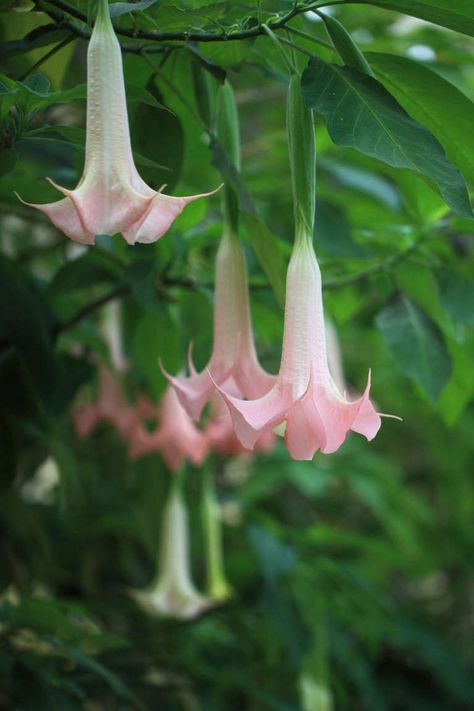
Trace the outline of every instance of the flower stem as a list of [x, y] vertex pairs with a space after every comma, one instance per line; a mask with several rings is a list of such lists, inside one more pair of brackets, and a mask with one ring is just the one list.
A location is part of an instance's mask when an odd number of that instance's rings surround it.
[[231, 596], [232, 590], [225, 577], [223, 561], [223, 553], [222, 530], [213, 478], [209, 467], [204, 467], [202, 474], [201, 507], [202, 522], [205, 540], [206, 562], [206, 593], [215, 600], [224, 600]]

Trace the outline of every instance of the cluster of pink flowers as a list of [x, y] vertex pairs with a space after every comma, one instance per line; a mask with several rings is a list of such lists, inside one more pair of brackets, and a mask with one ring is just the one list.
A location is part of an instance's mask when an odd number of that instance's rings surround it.
[[[128, 442], [130, 456], [136, 458], [158, 450], [172, 470], [178, 470], [184, 458], [200, 465], [211, 448], [224, 454], [244, 454], [253, 449], [267, 450], [273, 445], [275, 428], [284, 433], [289, 454], [295, 459], [311, 459], [318, 450], [329, 454], [339, 449], [350, 429], [372, 439], [380, 428], [380, 418], [369, 399], [370, 375], [363, 395], [350, 401], [337, 386], [328, 363], [320, 271], [312, 243], [314, 215], [315, 175], [314, 135], [311, 112], [303, 106], [298, 77], [291, 77], [287, 115], [296, 235], [287, 275], [283, 346], [278, 376], [267, 373], [259, 364], [253, 338], [245, 260], [235, 224], [227, 210], [223, 237], [217, 253], [213, 351], [206, 368], [198, 374], [189, 358], [189, 377], [167, 375], [170, 385], [158, 407], [142, 399], [133, 407], [129, 406], [110, 370], [100, 367], [98, 401], [75, 412], [77, 433], [87, 436], [101, 419], [111, 422]], [[148, 187], [139, 176], [133, 160], [128, 121], [121, 52], [109, 14], [107, 0], [100, 0], [88, 51], [87, 131], [84, 172], [74, 191], [54, 185], [66, 197], [52, 204], [34, 205], [71, 239], [92, 245], [96, 235], [121, 233], [129, 244], [159, 240], [188, 203], [203, 196], [169, 197]], [[201, 430], [194, 423], [209, 402], [211, 414]], [[152, 417], [159, 423], [154, 431], [149, 431], [143, 420]]]
[[[221, 397], [216, 394], [212, 400], [210, 416], [200, 430], [181, 405], [173, 388], [168, 386], [159, 404], [155, 405], [148, 398], [140, 396], [133, 405], [128, 402], [119, 383], [119, 376], [104, 366], [100, 366], [97, 397], [95, 401], [76, 407], [73, 411], [73, 420], [76, 432], [82, 438], [89, 436], [102, 422], [112, 424], [128, 446], [128, 451], [130, 459], [138, 459], [153, 453], [159, 453], [170, 470], [175, 472], [179, 471], [184, 461], [190, 461], [197, 467], [204, 462], [209, 453], [213, 451], [225, 456], [251, 456], [251, 451], [243, 446], [235, 435], [231, 418]], [[269, 452], [275, 441], [274, 433], [270, 433], [259, 442], [257, 449]]]
[[[163, 370], [169, 384], [158, 405], [142, 395], [131, 405], [119, 383], [126, 366], [115, 327], [108, 337], [114, 369], [99, 364], [97, 400], [75, 408], [72, 416], [78, 436], [88, 437], [102, 421], [113, 425], [126, 443], [131, 460], [158, 452], [174, 475], [163, 516], [159, 573], [150, 590], [132, 593], [142, 606], [155, 612], [190, 617], [232, 594], [223, 572], [221, 533], [217, 499], [210, 478], [203, 473], [203, 504], [208, 576], [206, 596], [198, 592], [193, 583], [190, 568], [188, 520], [182, 485], [183, 462], [190, 461], [196, 466], [203, 465], [210, 452], [249, 457], [255, 449], [266, 453], [276, 444], [275, 432], [282, 433], [291, 458], [311, 460], [317, 450], [330, 454], [341, 446], [350, 430], [363, 434], [370, 441], [380, 428], [380, 417], [369, 399], [370, 377], [362, 396], [347, 400], [338, 354], [325, 323], [320, 269], [312, 243], [315, 199], [315, 151], [312, 113], [303, 106], [298, 77], [291, 77], [287, 112], [289, 149], [295, 213], [295, 240], [287, 272], [283, 343], [278, 375], [268, 374], [259, 363], [253, 335], [245, 257], [238, 235], [238, 224], [227, 187], [224, 196], [224, 231], [216, 258], [212, 355], [203, 371], [197, 372], [189, 355], [189, 376], [172, 376]], [[149, 187], [138, 174], [132, 153], [120, 46], [110, 18], [107, 0], [99, 0], [97, 15], [88, 50], [87, 124], [84, 172], [75, 190], [53, 184], [65, 197], [56, 203], [31, 205], [46, 214], [54, 225], [72, 240], [92, 246], [97, 234], [122, 234], [128, 244], [156, 242], [190, 202], [212, 193], [173, 198]], [[229, 84], [220, 89], [225, 108], [222, 115], [228, 153], [239, 170], [238, 116]], [[197, 425], [207, 407], [202, 425]]]

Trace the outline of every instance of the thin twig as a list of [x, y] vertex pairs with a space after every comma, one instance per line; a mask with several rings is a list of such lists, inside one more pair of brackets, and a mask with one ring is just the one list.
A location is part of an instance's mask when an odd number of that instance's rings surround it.
[[55, 330], [55, 335], [58, 335], [74, 327], [75, 326], [88, 316], [109, 302], [119, 297], [124, 296], [131, 292], [131, 287], [127, 284], [122, 284], [120, 285], [101, 297], [86, 305], [70, 318], [58, 324]]
[[[185, 42], [191, 41], [200, 42], [208, 42], [235, 41], [254, 38], [266, 34], [263, 25], [259, 25], [243, 30], [231, 32], [191, 32], [187, 31], [181, 32], [151, 32], [134, 28], [114, 27], [117, 35], [160, 42], [168, 42], [172, 41]], [[87, 15], [63, 0], [36, 0], [36, 6], [46, 13], [64, 27], [71, 30], [74, 34], [84, 37], [90, 36], [90, 31], [79, 27], [69, 21], [65, 15], [56, 13], [49, 8], [50, 5], [87, 24]], [[291, 10], [277, 20], [267, 25], [271, 30], [277, 30], [286, 26], [290, 20], [310, 9], [311, 5], [302, 4], [302, 5], [295, 4]]]
[[323, 290], [330, 290], [352, 285], [372, 276], [380, 273], [389, 271], [395, 266], [406, 259], [419, 248], [420, 244], [426, 239], [427, 235], [425, 234], [415, 241], [413, 245], [404, 251], [396, 255], [389, 257], [381, 262], [366, 269], [351, 275], [337, 279], [328, 280], [323, 283]]

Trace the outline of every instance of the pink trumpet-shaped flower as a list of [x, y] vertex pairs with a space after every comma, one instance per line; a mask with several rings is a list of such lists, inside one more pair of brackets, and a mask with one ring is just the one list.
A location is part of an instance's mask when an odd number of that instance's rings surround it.
[[[214, 393], [211, 399], [211, 413], [210, 418], [206, 424], [205, 433], [208, 439], [210, 448], [222, 455], [227, 456], [250, 456], [252, 451], [244, 447], [236, 435], [234, 429], [233, 422], [228, 409], [224, 400], [218, 393]], [[275, 434], [270, 430], [263, 433], [261, 437], [256, 441], [254, 451], [268, 452], [274, 447], [276, 439]]]
[[99, 0], [97, 16], [88, 49], [87, 125], [84, 169], [82, 176], [75, 190], [69, 190], [50, 181], [66, 198], [54, 203], [30, 205], [44, 212], [54, 225], [72, 240], [85, 244], [93, 244], [96, 235], [121, 233], [129, 244], [155, 242], [165, 233], [187, 204], [209, 193], [185, 197], [172, 197], [153, 190], [141, 179], [134, 164], [131, 147], [120, 45], [115, 34], [109, 13], [107, 0]]
[[166, 391], [161, 403], [158, 414], [160, 424], [154, 432], [148, 432], [144, 426], [139, 424], [131, 431], [129, 441], [130, 446], [129, 451], [130, 457], [134, 459], [142, 457], [153, 452], [159, 452], [168, 466], [172, 471], [178, 471], [185, 458], [197, 465], [202, 464], [206, 457], [208, 450], [208, 439], [195, 425], [181, 405], [172, 387], [169, 387]]
[[97, 401], [76, 409], [73, 413], [73, 420], [77, 434], [81, 437], [87, 437], [97, 426], [102, 420], [114, 425], [123, 438], [127, 437], [132, 429], [136, 426], [138, 419], [135, 409], [128, 404], [125, 398], [116, 378], [109, 369], [104, 366], [99, 367], [99, 384]]
[[198, 420], [202, 410], [214, 391], [214, 382], [221, 384], [225, 383], [242, 397], [255, 398], [262, 396], [272, 387], [276, 377], [264, 372], [258, 361], [254, 344], [249, 303], [245, 258], [237, 237], [227, 228], [219, 247], [216, 260], [216, 272], [214, 314], [214, 333], [213, 352], [206, 368], [200, 373], [196, 372], [190, 358], [189, 368], [191, 373], [190, 377], [168, 377], [182, 404], [193, 419]]
[[337, 450], [344, 441], [349, 430], [362, 433], [369, 441], [375, 436], [381, 424], [380, 418], [369, 399], [370, 377], [363, 395], [353, 402], [349, 402], [338, 390], [329, 371], [327, 358], [320, 270], [310, 239], [306, 238], [296, 242], [288, 269], [287, 280], [283, 348], [279, 374], [273, 388], [260, 399], [245, 401], [224, 392], [223, 388], [218, 387], [230, 410], [236, 433], [243, 446], [252, 449], [261, 434], [286, 421], [285, 438], [289, 452], [294, 459], [311, 459], [319, 448], [323, 453], [331, 453]]

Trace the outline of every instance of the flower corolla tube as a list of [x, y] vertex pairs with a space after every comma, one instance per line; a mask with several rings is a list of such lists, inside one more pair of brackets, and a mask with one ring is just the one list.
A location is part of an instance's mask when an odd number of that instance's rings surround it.
[[107, 0], [99, 0], [97, 17], [89, 44], [87, 58], [87, 116], [85, 162], [82, 177], [73, 191], [48, 181], [65, 196], [62, 200], [47, 204], [28, 204], [42, 211], [60, 231], [72, 240], [85, 244], [93, 244], [96, 235], [121, 233], [129, 244], [154, 242], [164, 235], [188, 203], [210, 194], [206, 193], [187, 197], [172, 197], [152, 189], [140, 178], [134, 163], [131, 146], [121, 52], [120, 46], [110, 18]]

